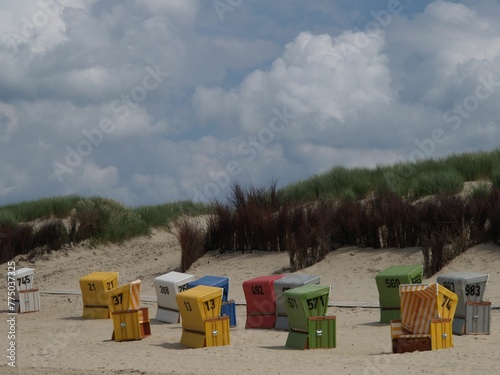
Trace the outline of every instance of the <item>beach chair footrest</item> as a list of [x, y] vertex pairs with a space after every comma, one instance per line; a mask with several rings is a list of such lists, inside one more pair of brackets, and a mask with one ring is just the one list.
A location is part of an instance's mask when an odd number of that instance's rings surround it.
[[418, 351], [430, 351], [432, 346], [431, 343], [431, 339], [427, 337], [422, 337], [420, 338], [396, 338], [392, 340], [393, 353], [404, 353]]

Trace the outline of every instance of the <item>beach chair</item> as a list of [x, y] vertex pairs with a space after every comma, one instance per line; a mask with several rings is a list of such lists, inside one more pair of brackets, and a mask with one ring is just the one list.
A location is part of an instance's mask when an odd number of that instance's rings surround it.
[[423, 277], [423, 267], [420, 263], [413, 265], [405, 265], [391, 266], [379, 272], [375, 278], [376, 283], [379, 294], [380, 314], [380, 323], [390, 323], [391, 320], [399, 320], [401, 319], [399, 286], [406, 284], [421, 284]]
[[106, 292], [109, 308], [111, 312], [113, 323], [113, 332], [111, 340], [120, 341], [127, 341], [141, 339], [152, 334], [151, 332], [148, 308], [140, 308], [140, 289], [141, 281], [137, 280]]
[[458, 302], [453, 321], [453, 333], [458, 335], [467, 334], [490, 334], [491, 302], [485, 300], [485, 292], [489, 277], [488, 273], [466, 272], [455, 272], [457, 273], [443, 274], [438, 276], [436, 282], [442, 285], [458, 295]]
[[286, 343], [286, 347], [297, 349], [336, 348], [336, 316], [326, 316], [331, 287], [313, 284], [287, 290], [283, 293], [283, 297], [287, 310], [287, 314], [289, 322], [289, 331]]
[[117, 287], [118, 285], [118, 272], [93, 272], [80, 278], [79, 282], [83, 301], [83, 308], [82, 319], [109, 319], [111, 316], [107, 301], [106, 292]]
[[286, 276], [283, 274], [277, 275], [262, 276], [244, 281], [242, 285], [246, 302], [246, 321], [245, 328], [248, 329], [254, 328], [267, 329], [271, 329], [275, 327], [276, 319], [276, 299], [274, 289], [274, 282]]
[[274, 290], [276, 302], [276, 318], [275, 329], [289, 331], [289, 321], [285, 301], [283, 297], [283, 293], [288, 290], [296, 288], [305, 285], [315, 284], [319, 285], [321, 278], [319, 275], [295, 274], [290, 274], [279, 279], [274, 282]]
[[452, 324], [458, 300], [458, 296], [443, 286], [436, 283], [429, 284], [407, 284], [399, 286], [401, 305], [401, 320], [391, 320], [390, 324], [393, 353], [399, 353], [416, 351], [435, 350], [453, 347], [452, 334]]
[[40, 302], [39, 289], [33, 288], [34, 284], [34, 269], [30, 268], [22, 268], [15, 271], [14, 281], [15, 283], [13, 307], [9, 306], [9, 312], [25, 313], [32, 312], [40, 311]]
[[223, 290], [222, 300], [221, 315], [225, 315], [229, 316], [230, 327], [234, 327], [237, 325], [236, 320], [236, 306], [235, 301], [228, 298], [229, 292], [229, 277], [223, 276], [218, 276], [206, 275], [196, 280], [190, 281], [188, 284], [188, 289], [193, 288], [200, 285], [216, 287], [222, 288]]
[[188, 289], [188, 283], [194, 280], [194, 275], [172, 271], [154, 278], [154, 284], [158, 305], [155, 319], [167, 323], [180, 323], [180, 315], [177, 304], [176, 299], [177, 294]]
[[178, 309], [181, 315], [182, 329], [181, 343], [187, 347], [192, 348], [200, 348], [214, 346], [224, 346], [230, 344], [230, 320], [229, 316], [220, 316], [221, 312], [223, 289], [218, 287], [214, 287], [203, 285], [198, 285], [176, 295]]

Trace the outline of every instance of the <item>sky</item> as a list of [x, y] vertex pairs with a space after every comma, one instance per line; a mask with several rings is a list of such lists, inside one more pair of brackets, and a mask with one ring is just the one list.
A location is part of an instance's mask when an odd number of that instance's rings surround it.
[[337, 167], [373, 167], [464, 152], [485, 151], [499, 147], [500, 132], [500, 1], [322, 0], [310, 1], [280, 0], [3, 0], [0, 12], [0, 205], [68, 194], [109, 197], [129, 206], [158, 204], [183, 200], [199, 201], [224, 200], [233, 183], [261, 188], [276, 180], [279, 188]]

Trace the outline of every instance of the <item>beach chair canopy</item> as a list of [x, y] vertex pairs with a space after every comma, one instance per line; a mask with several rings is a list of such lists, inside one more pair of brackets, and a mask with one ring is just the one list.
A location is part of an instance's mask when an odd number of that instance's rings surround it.
[[415, 334], [426, 334], [430, 333], [430, 324], [432, 319], [442, 318], [445, 319], [449, 318], [453, 319], [457, 305], [458, 300], [458, 296], [443, 286], [435, 283], [429, 284], [414, 284], [400, 285], [401, 311], [401, 318], [402, 326], [409, 331]]

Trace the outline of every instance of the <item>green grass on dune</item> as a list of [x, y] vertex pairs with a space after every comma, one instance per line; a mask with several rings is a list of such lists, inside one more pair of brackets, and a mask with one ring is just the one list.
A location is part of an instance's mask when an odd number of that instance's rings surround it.
[[78, 233], [68, 234], [68, 236], [75, 235], [70, 240], [83, 240], [89, 238], [97, 241], [108, 242], [119, 242], [140, 235], [147, 235], [153, 227], [167, 227], [181, 215], [197, 215], [209, 212], [209, 205], [184, 201], [158, 205], [142, 206], [130, 208], [117, 201], [101, 197], [90, 197], [86, 198], [74, 195], [46, 198], [33, 201], [26, 201], [15, 204], [0, 206], [0, 223], [17, 224], [48, 219], [61, 219], [69, 217], [77, 218], [79, 225]]
[[444, 194], [453, 194], [460, 191], [465, 181], [486, 180], [492, 181], [494, 186], [500, 187], [500, 149], [487, 152], [482, 152], [455, 154], [446, 157], [434, 159], [424, 159], [413, 162], [401, 162], [391, 166], [380, 165], [375, 168], [357, 168], [349, 169], [342, 167], [335, 167], [325, 173], [288, 185], [281, 190], [286, 201], [311, 201], [319, 198], [344, 200], [353, 198], [360, 199], [366, 198], [370, 192], [385, 193], [393, 193], [402, 198], [416, 199], [425, 195]]
[[[14, 256], [13, 252], [21, 253], [43, 243], [57, 243], [76, 242], [88, 239], [100, 242], [120, 242], [136, 236], [149, 234], [154, 227], [168, 227], [180, 217], [184, 215], [192, 216], [212, 213], [213, 205], [187, 201], [135, 207], [131, 208], [111, 199], [99, 197], [84, 197], [76, 195], [52, 197], [0, 206], [0, 232], [18, 236], [14, 242], [10, 242], [9, 256]], [[275, 181], [270, 190], [279, 198], [280, 204], [298, 204], [319, 200], [325, 202], [354, 202], [367, 197], [374, 192], [378, 195], [395, 196], [409, 201], [428, 195], [450, 195], [459, 192], [466, 181], [481, 180], [491, 182], [494, 187], [500, 188], [500, 149], [491, 151], [459, 154], [454, 154], [444, 158], [419, 160], [414, 162], [403, 162], [392, 165], [380, 165], [375, 168], [346, 168], [337, 166], [326, 172], [292, 184], [277, 191]], [[37, 233], [22, 224], [52, 218], [52, 224]], [[249, 198], [254, 200], [271, 198], [262, 193], [268, 190], [255, 189], [249, 192]], [[69, 228], [61, 224], [60, 220], [69, 217], [75, 218]], [[485, 185], [478, 190], [477, 194], [485, 194], [489, 186]], [[6, 252], [6, 240], [1, 251]]]
[[168, 226], [178, 218], [184, 215], [193, 216], [210, 213], [210, 206], [206, 204], [196, 203], [189, 201], [181, 201], [174, 203], [168, 203], [157, 205], [140, 206], [132, 210], [140, 216], [149, 227], [163, 227]]
[[[452, 194], [460, 191], [465, 181], [490, 180], [495, 187], [500, 187], [500, 149], [491, 151], [459, 154], [454, 154], [444, 158], [419, 160], [415, 162], [398, 163], [393, 165], [380, 165], [375, 168], [346, 168], [337, 166], [326, 172], [286, 186], [280, 192], [286, 202], [302, 202], [313, 201], [319, 198], [330, 200], [352, 200], [366, 198], [371, 192], [384, 193], [395, 193], [398, 197], [415, 199], [425, 195], [442, 194]], [[196, 215], [210, 212], [210, 205], [185, 201], [155, 205], [148, 205], [130, 208], [111, 200], [98, 197], [85, 198], [77, 195], [53, 197], [0, 206], [0, 221], [13, 223], [28, 222], [39, 219], [68, 217], [80, 202], [92, 202], [104, 217], [106, 212], [115, 219], [119, 217], [123, 220], [127, 218], [135, 226], [140, 219], [147, 227], [156, 227], [167, 226], [181, 215]], [[138, 215], [138, 219], [132, 219], [134, 214]]]
[[25, 201], [0, 207], [0, 221], [19, 222], [29, 222], [39, 219], [52, 218], [50, 217], [62, 218], [70, 215], [71, 211], [76, 205], [77, 202], [83, 199], [82, 197], [75, 195], [69, 195], [67, 196], [52, 197], [31, 201]]
[[464, 178], [457, 170], [445, 170], [444, 171], [428, 172], [421, 172], [413, 179], [413, 183], [411, 189], [412, 195], [414, 198], [418, 198], [430, 195], [439, 194], [455, 194], [460, 192], [463, 188]]
[[500, 165], [493, 170], [492, 179], [493, 186], [500, 188]]

